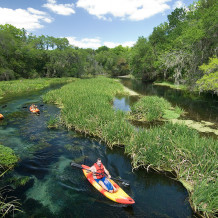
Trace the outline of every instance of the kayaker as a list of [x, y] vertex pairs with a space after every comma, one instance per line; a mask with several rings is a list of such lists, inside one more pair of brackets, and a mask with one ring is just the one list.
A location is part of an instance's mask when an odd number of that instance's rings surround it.
[[95, 180], [97, 182], [106, 190], [111, 193], [116, 192], [116, 189], [106, 177], [106, 174], [109, 179], [111, 178], [111, 176], [109, 172], [104, 166], [102, 163], [100, 158], [98, 158], [96, 163], [91, 167], [90, 168], [90, 169], [93, 173], [93, 177]]
[[37, 108], [37, 106], [33, 104], [30, 106], [31, 111], [32, 110], [38, 109]]

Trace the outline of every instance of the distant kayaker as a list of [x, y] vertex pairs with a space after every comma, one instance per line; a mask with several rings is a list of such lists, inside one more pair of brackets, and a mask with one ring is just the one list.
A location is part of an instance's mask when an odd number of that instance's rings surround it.
[[100, 158], [98, 158], [96, 163], [94, 163], [94, 164], [90, 169], [93, 173], [93, 177], [95, 180], [97, 182], [106, 190], [111, 193], [116, 192], [116, 189], [106, 177], [106, 174], [109, 179], [111, 178], [111, 176], [109, 172], [104, 166], [102, 163]]
[[34, 110], [38, 108], [37, 107], [35, 104], [33, 104], [30, 106], [30, 110]]

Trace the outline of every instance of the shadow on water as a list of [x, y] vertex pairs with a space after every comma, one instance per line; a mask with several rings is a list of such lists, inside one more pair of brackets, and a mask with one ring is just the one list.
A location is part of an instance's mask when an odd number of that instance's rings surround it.
[[163, 97], [172, 103], [173, 107], [177, 105], [183, 109], [187, 112], [186, 119], [190, 119], [192, 120], [199, 121], [203, 120], [215, 123], [217, 129], [218, 127], [218, 96], [209, 94], [203, 94], [199, 95], [198, 93], [191, 93], [187, 91], [177, 90], [167, 87], [154, 85], [150, 83], [143, 83], [143, 81], [124, 78], [119, 80], [127, 87], [143, 95], [155, 95], [161, 97]]
[[[4, 178], [6, 180], [12, 177], [18, 178], [19, 177], [27, 176], [31, 179], [24, 186], [20, 186], [15, 189], [12, 195], [19, 198], [22, 204], [23, 213], [17, 213], [14, 217], [105, 217], [192, 217], [193, 213], [187, 200], [188, 194], [181, 184], [164, 176], [141, 169], [133, 172], [132, 170], [130, 158], [125, 155], [122, 148], [108, 149], [104, 144], [99, 142], [92, 138], [80, 135], [73, 131], [68, 131], [64, 128], [54, 129], [47, 129], [47, 123], [51, 116], [54, 117], [59, 115], [60, 110], [52, 105], [44, 104], [40, 117], [30, 113], [27, 108], [21, 109], [23, 105], [27, 105], [32, 102], [42, 105], [42, 101], [40, 96], [44, 92], [39, 92], [34, 95], [11, 99], [7, 102], [1, 103], [9, 105], [5, 109], [7, 111], [4, 125], [0, 125], [0, 143], [13, 148], [16, 154], [20, 156], [20, 161], [15, 170]], [[80, 169], [70, 167], [70, 162], [83, 163], [87, 165], [92, 165], [98, 157], [101, 157], [102, 161], [113, 177], [120, 177], [129, 181], [130, 187], [122, 187], [136, 202], [133, 206], [128, 206], [117, 204], [106, 198], [88, 183]], [[124, 107], [128, 110], [128, 106]]]

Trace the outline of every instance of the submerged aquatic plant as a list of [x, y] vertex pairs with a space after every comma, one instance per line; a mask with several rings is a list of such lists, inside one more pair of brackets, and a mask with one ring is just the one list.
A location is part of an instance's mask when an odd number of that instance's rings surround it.
[[10, 197], [4, 197], [6, 191], [8, 193], [10, 190], [3, 188], [5, 189], [1, 188], [3, 189], [0, 189], [0, 216], [2, 217], [6, 217], [4, 216], [8, 215], [12, 213], [13, 215], [15, 211], [18, 211], [23, 212], [18, 208], [20, 207], [20, 203], [19, 203], [18, 199], [17, 199], [13, 197], [9, 198]]
[[14, 152], [11, 148], [1, 145], [0, 146], [0, 167], [1, 165], [3, 170], [4, 169], [13, 168], [18, 161], [19, 159], [14, 153]]
[[31, 178], [28, 176], [15, 176], [17, 177], [13, 177], [7, 180], [7, 182], [11, 184], [13, 187], [17, 188], [17, 187], [26, 185], [30, 180]]
[[59, 123], [59, 119], [56, 117], [50, 117], [49, 121], [47, 123], [47, 127], [50, 128], [57, 128]]

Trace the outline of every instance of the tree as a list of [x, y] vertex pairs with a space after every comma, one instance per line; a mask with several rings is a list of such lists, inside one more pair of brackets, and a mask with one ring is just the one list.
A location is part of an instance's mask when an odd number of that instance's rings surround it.
[[210, 58], [210, 60], [208, 64], [204, 64], [199, 67], [199, 69], [203, 71], [204, 75], [203, 77], [196, 82], [197, 84], [198, 90], [202, 92], [203, 91], [212, 91], [217, 94], [218, 94], [218, 60], [215, 56], [214, 58]]
[[157, 73], [155, 71], [155, 58], [154, 51], [153, 51], [151, 43], [145, 38], [143, 37], [139, 37], [137, 41], [132, 50], [131, 59], [131, 65], [132, 73], [135, 77], [140, 78], [147, 81], [151, 81], [155, 78]]

